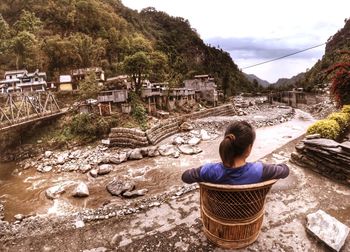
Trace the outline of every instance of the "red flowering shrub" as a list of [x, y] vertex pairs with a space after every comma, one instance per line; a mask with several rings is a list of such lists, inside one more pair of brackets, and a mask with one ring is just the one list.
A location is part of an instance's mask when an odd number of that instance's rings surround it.
[[336, 71], [334, 76], [333, 79], [331, 89], [331, 93], [337, 103], [338, 106], [341, 107], [346, 104], [350, 104], [350, 64], [345, 63], [341, 66], [338, 66], [338, 70]]

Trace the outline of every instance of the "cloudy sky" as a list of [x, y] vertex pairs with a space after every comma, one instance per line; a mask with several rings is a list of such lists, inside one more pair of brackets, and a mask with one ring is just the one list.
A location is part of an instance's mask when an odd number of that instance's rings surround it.
[[[350, 0], [334, 0], [330, 1], [318, 0], [283, 0], [205, 0], [198, 1], [192, 0], [178, 0], [174, 1], [158, 0], [121, 0], [125, 5], [133, 9], [141, 10], [143, 8], [151, 6], [159, 10], [164, 11], [173, 16], [180, 16], [190, 21], [192, 27], [195, 28], [205, 42], [229, 52], [235, 63], [242, 68], [324, 43], [331, 36], [344, 26], [344, 18], [350, 18]], [[252, 73], [263, 79], [273, 83], [279, 78], [291, 77], [311, 67], [324, 53], [324, 46], [322, 46], [281, 60], [255, 67], [244, 69], [245, 73]]]

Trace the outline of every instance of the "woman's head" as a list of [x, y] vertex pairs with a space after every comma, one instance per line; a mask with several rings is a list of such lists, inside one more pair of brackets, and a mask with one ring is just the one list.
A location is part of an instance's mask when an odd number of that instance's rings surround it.
[[224, 138], [220, 144], [219, 150], [220, 156], [224, 165], [230, 167], [234, 166], [234, 159], [238, 157], [242, 157], [244, 154], [249, 153], [250, 149], [254, 142], [255, 138], [255, 131], [249, 123], [245, 121], [235, 121], [228, 126], [225, 132]]

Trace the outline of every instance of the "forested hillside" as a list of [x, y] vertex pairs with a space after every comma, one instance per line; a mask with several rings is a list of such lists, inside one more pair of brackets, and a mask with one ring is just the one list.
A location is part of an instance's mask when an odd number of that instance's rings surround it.
[[140, 13], [125, 7], [120, 0], [1, 0], [0, 5], [0, 75], [6, 70], [27, 68], [32, 71], [38, 68], [47, 72], [49, 80], [56, 80], [59, 74], [67, 73], [74, 68], [94, 66], [102, 66], [106, 72], [107, 76], [126, 73], [132, 75], [140, 72], [152, 81], [168, 81], [174, 85], [178, 85], [185, 78], [191, 77], [195, 74], [210, 74], [217, 79], [219, 85], [229, 93], [236, 91], [252, 90], [252, 86], [242, 73], [233, 62], [228, 53], [216, 48], [206, 45], [186, 19], [178, 17], [172, 17], [165, 13], [151, 8], [144, 9]]
[[311, 90], [321, 84], [327, 83], [331, 82], [334, 72], [332, 75], [332, 68], [337, 65], [346, 63], [347, 65], [350, 61], [349, 55], [350, 49], [350, 19], [346, 19], [344, 27], [331, 37], [329, 39], [327, 42], [324, 56], [308, 71], [306, 72], [304, 77], [298, 82], [298, 86], [304, 87], [307, 90]]

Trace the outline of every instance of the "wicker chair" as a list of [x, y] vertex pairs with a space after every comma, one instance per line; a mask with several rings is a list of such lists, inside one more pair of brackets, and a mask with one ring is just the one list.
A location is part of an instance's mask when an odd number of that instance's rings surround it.
[[223, 185], [207, 183], [200, 183], [200, 202], [201, 216], [203, 223], [203, 231], [207, 238], [215, 244], [224, 248], [235, 249], [247, 246], [255, 241], [259, 235], [263, 220], [264, 214], [264, 209], [266, 196], [273, 185], [277, 180], [270, 180], [263, 182], [254, 184], [242, 185]]

